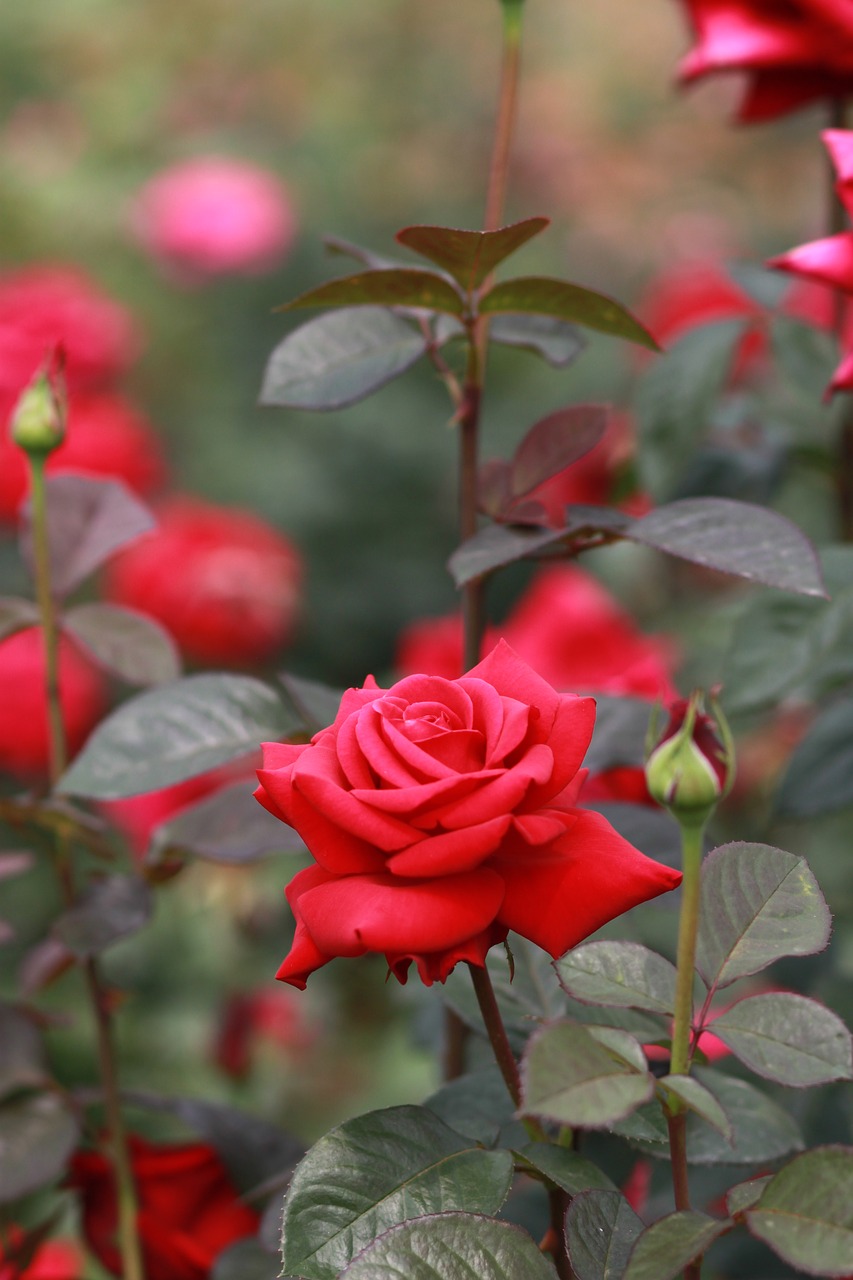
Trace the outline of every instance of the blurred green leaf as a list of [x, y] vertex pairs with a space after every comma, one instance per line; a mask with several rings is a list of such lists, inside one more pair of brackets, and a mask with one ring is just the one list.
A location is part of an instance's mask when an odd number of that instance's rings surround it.
[[853, 804], [853, 698], [843, 698], [823, 712], [794, 751], [777, 792], [776, 809], [779, 816], [803, 819], [833, 812]]
[[424, 1215], [388, 1230], [366, 1248], [341, 1273], [341, 1280], [413, 1280], [460, 1280], [464, 1276], [476, 1276], [480, 1280], [557, 1280], [554, 1268], [528, 1234], [514, 1224], [468, 1213], [444, 1212]]
[[732, 1224], [712, 1218], [703, 1213], [687, 1210], [666, 1215], [644, 1230], [633, 1245], [622, 1280], [671, 1280], [690, 1263], [701, 1257], [712, 1243], [729, 1229]]
[[0, 1105], [0, 1204], [14, 1202], [55, 1181], [64, 1173], [69, 1157], [77, 1142], [79, 1133], [77, 1121], [62, 1099], [54, 1093], [40, 1093], [16, 1097]]
[[841, 1019], [822, 1004], [796, 993], [778, 992], [757, 995], [740, 1000], [714, 1019], [713, 1030], [744, 1064], [761, 1076], [785, 1085], [803, 1087], [853, 1078], [853, 1046], [850, 1033]]
[[815, 1276], [848, 1277], [853, 1267], [853, 1147], [827, 1146], [810, 1150], [795, 1158], [768, 1182], [757, 1204], [746, 1210], [745, 1219], [750, 1232], [762, 1240], [781, 1258], [795, 1268]]
[[253, 797], [253, 780], [247, 778], [227, 785], [196, 803], [185, 807], [173, 818], [154, 829], [145, 861], [154, 865], [174, 857], [190, 856], [225, 865], [241, 864], [254, 861], [281, 850], [305, 850], [293, 830], [276, 818]]
[[534, 217], [491, 231], [471, 231], [438, 226], [409, 226], [396, 234], [397, 241], [450, 273], [468, 294], [478, 288], [497, 266], [550, 224], [550, 219], [543, 217]]
[[22, 1088], [44, 1084], [47, 1079], [46, 1061], [43, 1037], [32, 1017], [4, 1000], [0, 1005], [0, 1100]]
[[344, 691], [313, 680], [287, 673], [280, 673], [278, 678], [290, 700], [296, 713], [302, 720], [306, 729], [306, 733], [310, 735], [332, 724], [337, 714]]
[[386, 308], [365, 306], [344, 308], [311, 320], [288, 335], [273, 351], [266, 366], [260, 397], [260, 404], [314, 410], [331, 410], [351, 405], [377, 390], [412, 366], [427, 350], [427, 338], [409, 322]]
[[280, 1259], [277, 1253], [271, 1254], [255, 1238], [248, 1238], [237, 1241], [218, 1255], [209, 1274], [209, 1280], [279, 1280], [281, 1268]]
[[153, 619], [141, 613], [114, 604], [95, 602], [76, 606], [64, 613], [63, 624], [90, 655], [106, 670], [133, 685], [156, 685], [177, 679], [181, 671], [181, 658], [175, 643], [167, 631]]
[[707, 988], [726, 986], [737, 979], [758, 972], [784, 956], [815, 954], [827, 945], [831, 927], [831, 916], [819, 887], [804, 859], [768, 845], [738, 842], [719, 847], [706, 856], [702, 869], [700, 920], [697, 942], [697, 968]]
[[643, 1009], [668, 1014], [674, 1012], [676, 970], [668, 960], [638, 943], [626, 942], [594, 941], [578, 946], [556, 963], [555, 967], [562, 986], [573, 997], [589, 1004]]
[[652, 350], [658, 350], [656, 341], [640, 322], [618, 302], [607, 296], [580, 286], [549, 277], [520, 277], [494, 285], [480, 300], [480, 313], [486, 315], [517, 313], [546, 315], [604, 333], [633, 341]]
[[522, 1060], [522, 1113], [563, 1124], [588, 1128], [607, 1127], [649, 1099], [654, 1089], [654, 1080], [650, 1074], [615, 1058], [594, 1036], [588, 1028], [574, 1022], [564, 1021], [540, 1029], [531, 1038]]
[[532, 555], [561, 541], [566, 531], [495, 524], [484, 527], [458, 547], [449, 558], [448, 566], [457, 588], [498, 568]]
[[730, 1217], [734, 1217], [753, 1205], [759, 1200], [772, 1175], [765, 1175], [747, 1180], [730, 1188], [726, 1195], [726, 1209]]
[[115, 799], [156, 790], [199, 774], [257, 749], [262, 740], [281, 739], [303, 727], [295, 714], [287, 710], [273, 689], [255, 678], [240, 675], [207, 673], [190, 676], [144, 693], [122, 704], [98, 726], [56, 788], [61, 792], [101, 799]]
[[632, 1249], [643, 1230], [643, 1222], [619, 1191], [591, 1190], [582, 1192], [574, 1197], [566, 1215], [566, 1235], [571, 1265], [577, 1280], [621, 1280]]
[[508, 313], [492, 317], [489, 327], [489, 340], [497, 344], [525, 349], [538, 355], [554, 368], [565, 368], [585, 349], [585, 339], [575, 326], [554, 317]]
[[94, 956], [115, 943], [139, 931], [149, 920], [153, 911], [153, 895], [150, 886], [140, 876], [112, 875], [94, 881], [83, 893], [75, 906], [62, 914], [55, 923], [54, 930], [61, 942], [80, 958]]
[[304, 293], [291, 302], [282, 305], [276, 310], [287, 311], [307, 307], [333, 307], [338, 308], [369, 306], [417, 308], [460, 316], [464, 313], [464, 301], [460, 293], [443, 275], [425, 270], [402, 268], [391, 268], [364, 272], [328, 282]]
[[382, 1232], [412, 1217], [455, 1210], [474, 1213], [497, 1213], [508, 1192], [512, 1176], [512, 1157], [509, 1151], [487, 1152], [453, 1130], [426, 1108], [403, 1106], [368, 1113], [337, 1127], [314, 1145], [296, 1169], [284, 1203], [282, 1226], [283, 1268], [311, 1280], [334, 1280], [353, 1258]]
[[[501, 1129], [512, 1124], [515, 1112], [515, 1106], [510, 1096], [505, 1082], [496, 1064], [492, 1063], [485, 1067], [465, 1074], [444, 1084], [424, 1101], [424, 1105], [458, 1133], [470, 1137], [487, 1146], [494, 1146]], [[503, 1145], [508, 1145], [505, 1139]]]
[[727, 320], [693, 328], [651, 365], [641, 380], [637, 392], [636, 407], [640, 445], [637, 461], [641, 484], [659, 501], [671, 496], [690, 463], [699, 442], [708, 431], [715, 402], [723, 387], [732, 362], [734, 351], [747, 328], [743, 320]]
[[40, 616], [38, 608], [32, 601], [22, 598], [8, 597], [0, 597], [0, 640], [4, 639], [23, 629], [39, 624]]

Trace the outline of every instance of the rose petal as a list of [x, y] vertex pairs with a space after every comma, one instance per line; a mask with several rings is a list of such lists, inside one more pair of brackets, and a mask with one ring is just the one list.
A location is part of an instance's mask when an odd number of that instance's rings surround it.
[[557, 796], [563, 793], [577, 775], [591, 740], [595, 722], [596, 706], [594, 698], [561, 693], [548, 740], [548, 747], [553, 752], [554, 767], [547, 781], [530, 789], [525, 802], [525, 810], [533, 810], [545, 804], [554, 805]]
[[481, 968], [485, 966], [487, 952], [492, 946], [505, 940], [507, 929], [493, 925], [482, 933], [462, 943], [440, 952], [418, 954], [408, 953], [387, 953], [386, 958], [390, 969], [401, 983], [405, 984], [410, 963], [415, 961], [421, 981], [428, 987], [437, 981], [443, 983], [457, 963], [466, 962]]
[[557, 958], [610, 920], [634, 906], [676, 887], [682, 881], [681, 873], [647, 858], [614, 831], [602, 816], [591, 812], [578, 811], [576, 823], [552, 845], [541, 850], [520, 844], [514, 856], [494, 856], [489, 863], [505, 880], [506, 894], [497, 920], [540, 946]]
[[468, 826], [463, 830], [447, 832], [427, 838], [410, 848], [388, 858], [387, 867], [390, 872], [399, 876], [427, 877], [452, 875], [474, 868], [497, 849], [512, 820], [511, 815], [504, 815], [475, 826]]
[[385, 866], [385, 856], [372, 843], [348, 832], [331, 821], [314, 807], [299, 791], [294, 790], [291, 807], [291, 823], [319, 865], [328, 872], [341, 875], [380, 870]]
[[[302, 755], [294, 767], [292, 778], [294, 796], [298, 793], [309, 807], [330, 824], [332, 828], [355, 836], [380, 850], [395, 851], [408, 846], [421, 836], [409, 825], [372, 807], [365, 806], [342, 785], [342, 777], [333, 750], [316, 746], [313, 750]], [[296, 808], [292, 805], [294, 823], [311, 851], [322, 861], [296, 821]]]
[[552, 687], [537, 674], [502, 638], [487, 656], [473, 668], [458, 683], [465, 686], [468, 678], [476, 678], [494, 686], [500, 693], [523, 703], [539, 712], [541, 740], [545, 740], [550, 732], [559, 703], [559, 696]]
[[520, 761], [497, 778], [479, 787], [469, 795], [431, 811], [433, 819], [447, 829], [454, 830], [475, 825], [502, 814], [511, 813], [522, 801], [533, 783], [543, 783], [553, 772], [554, 760], [550, 748], [541, 743], [530, 749]]
[[843, 232], [836, 235], [810, 242], [769, 260], [769, 265], [778, 269], [809, 277], [850, 291], [853, 287], [853, 233]]

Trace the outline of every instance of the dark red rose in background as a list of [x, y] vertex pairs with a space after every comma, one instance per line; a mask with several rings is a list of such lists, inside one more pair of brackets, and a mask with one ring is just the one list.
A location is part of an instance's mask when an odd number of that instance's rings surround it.
[[[141, 497], [148, 496], [164, 485], [166, 477], [166, 468], [161, 445], [153, 427], [143, 415], [121, 396], [111, 393], [72, 395], [69, 402], [66, 436], [64, 442], [52, 452], [46, 463], [47, 473], [76, 472], [103, 478], [122, 480]], [[7, 426], [0, 433], [0, 521], [15, 522], [20, 504], [28, 490], [27, 462], [24, 452], [10, 438]]]
[[[845, 231], [838, 234], [805, 244], [771, 260], [769, 265], [808, 279], [833, 286], [849, 298], [853, 293], [853, 232]], [[849, 214], [853, 213], [853, 130], [826, 130], [821, 136], [828, 149], [838, 176], [836, 188]], [[844, 336], [844, 355], [829, 385], [828, 392], [853, 389], [853, 337], [848, 326]]]
[[[235, 1241], [257, 1231], [260, 1216], [241, 1201], [216, 1151], [204, 1144], [165, 1145], [152, 1143], [133, 1135], [130, 1139], [131, 1160], [139, 1204], [138, 1221], [146, 1280], [206, 1280], [218, 1254]], [[119, 1277], [122, 1273], [121, 1258], [116, 1244], [117, 1210], [112, 1166], [97, 1152], [78, 1152], [72, 1158], [69, 1182], [81, 1195], [83, 1235], [92, 1251], [106, 1269]]]
[[[77, 1280], [84, 1275], [84, 1261], [80, 1251], [73, 1242], [66, 1240], [49, 1240], [39, 1245], [32, 1254], [23, 1231], [14, 1226], [5, 1226], [3, 1242], [0, 1246], [0, 1280]], [[24, 1249], [29, 1260], [24, 1266], [18, 1251]]]
[[[47, 776], [49, 765], [49, 739], [45, 689], [44, 651], [41, 629], [32, 627], [15, 633], [0, 642], [0, 767], [23, 781]], [[74, 755], [106, 710], [106, 690], [102, 676], [67, 636], [62, 636], [60, 643], [59, 672], [60, 696], [69, 753]]]
[[230, 996], [223, 1006], [212, 1053], [213, 1059], [224, 1073], [234, 1079], [243, 1079], [249, 1074], [258, 1043], [265, 1040], [276, 1046], [279, 1056], [292, 1059], [305, 1052], [316, 1040], [316, 1031], [307, 1020], [304, 1005], [290, 988], [268, 986]]
[[105, 593], [110, 600], [153, 616], [165, 626], [188, 657], [204, 665], [251, 665], [271, 659], [290, 639], [298, 610], [302, 571], [300, 557], [291, 543], [279, 532], [250, 512], [220, 507], [192, 498], [179, 496], [162, 505], [157, 512], [159, 525], [112, 561], [106, 572]]
[[400, 982], [413, 961], [426, 985], [443, 980], [460, 960], [483, 966], [487, 950], [514, 929], [556, 957], [620, 913], [679, 884], [681, 874], [651, 861], [620, 837], [601, 816], [575, 807], [595, 715], [593, 699], [558, 693], [503, 642], [460, 680], [412, 674], [384, 691], [369, 679], [364, 688], [347, 690], [333, 725], [302, 745], [265, 744], [257, 799], [299, 832], [316, 863], [297, 874], [286, 891], [297, 922], [293, 946], [277, 977], [302, 988], [310, 974], [335, 957], [382, 953]]
[[102, 292], [83, 272], [68, 266], [37, 265], [0, 275], [0, 396], [6, 412], [11, 406], [7, 399], [16, 397], [58, 345], [63, 350], [67, 383], [72, 390], [93, 389], [111, 381], [131, 364], [140, 347], [138, 329], [127, 311]]
[[835, 99], [853, 94], [853, 10], [848, 0], [683, 0], [697, 43], [679, 64], [679, 79], [685, 84], [718, 72], [746, 72], [747, 88], [737, 118], [743, 122], [757, 122], [776, 118], [817, 99]]

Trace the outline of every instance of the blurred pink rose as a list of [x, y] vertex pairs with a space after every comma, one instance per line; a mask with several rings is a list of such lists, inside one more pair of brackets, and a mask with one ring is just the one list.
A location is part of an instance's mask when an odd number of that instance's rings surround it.
[[249, 666], [272, 659], [291, 637], [299, 608], [302, 567], [300, 555], [284, 535], [249, 511], [220, 507], [191, 497], [175, 497], [158, 508], [158, 527], [126, 549], [106, 567], [105, 594], [111, 601], [148, 614], [164, 624], [186, 656], [201, 664]]
[[126, 309], [105, 295], [82, 271], [65, 265], [36, 265], [0, 275], [0, 415], [4, 416], [41, 365], [60, 347], [63, 355], [65, 377], [71, 390], [97, 388], [111, 381], [131, 364], [139, 351], [140, 339], [138, 328]]
[[[844, 231], [838, 234], [808, 243], [770, 260], [769, 265], [807, 279], [833, 286], [849, 299], [853, 294], [853, 231]], [[838, 177], [836, 189], [849, 214], [853, 212], [853, 130], [826, 130], [821, 136], [828, 149]], [[848, 326], [844, 336], [842, 359], [834, 374], [827, 390], [827, 396], [838, 390], [853, 390], [853, 340]]]
[[292, 244], [296, 231], [295, 213], [285, 187], [272, 173], [248, 163], [212, 155], [175, 164], [150, 180], [137, 196], [132, 211], [132, 227], [139, 242], [158, 261], [184, 283], [199, 283], [210, 277], [225, 274], [260, 274], [280, 261]]
[[[166, 467], [162, 449], [154, 429], [147, 419], [124, 398], [114, 393], [77, 393], [70, 396], [66, 439], [46, 460], [47, 473], [76, 472], [123, 481], [140, 496], [149, 496], [163, 485], [166, 479]], [[0, 522], [14, 523], [20, 503], [28, 491], [27, 464], [23, 451], [15, 445], [5, 427], [0, 434]]]
[[679, 79], [685, 84], [717, 72], [741, 72], [746, 74], [746, 92], [737, 117], [742, 122], [757, 122], [776, 118], [817, 99], [836, 99], [853, 94], [853, 6], [847, 0], [682, 0], [697, 42], [679, 65]]

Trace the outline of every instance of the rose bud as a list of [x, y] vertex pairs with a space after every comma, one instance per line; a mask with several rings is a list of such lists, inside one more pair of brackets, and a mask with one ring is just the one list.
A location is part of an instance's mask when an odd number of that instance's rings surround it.
[[[681, 824], [702, 826], [721, 799], [728, 793], [734, 779], [734, 751], [730, 731], [715, 698], [711, 697], [712, 715], [704, 714], [702, 693], [696, 691], [689, 700], [679, 699], [671, 705], [669, 722], [663, 735], [648, 755], [646, 763], [646, 781], [651, 797], [670, 810]], [[656, 740], [656, 725], [653, 717], [649, 737]]]
[[39, 371], [23, 391], [12, 413], [10, 430], [13, 442], [32, 457], [43, 458], [61, 445], [64, 441], [66, 428], [66, 408], [64, 390], [59, 374], [50, 367]]

